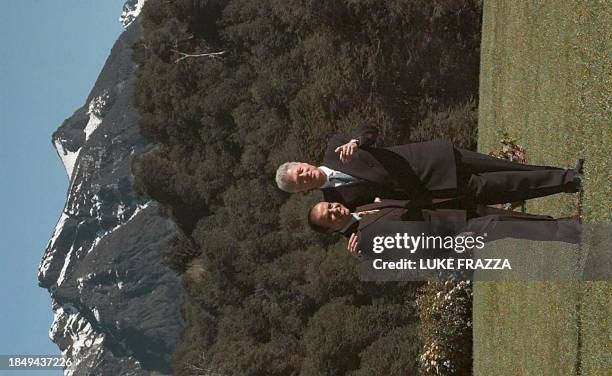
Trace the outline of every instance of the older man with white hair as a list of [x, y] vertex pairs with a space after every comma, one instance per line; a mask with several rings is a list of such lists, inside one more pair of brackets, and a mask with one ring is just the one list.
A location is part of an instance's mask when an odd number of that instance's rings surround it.
[[374, 146], [378, 136], [378, 129], [367, 125], [351, 135], [337, 134], [330, 139], [323, 161], [317, 166], [302, 162], [286, 162], [277, 169], [276, 182], [280, 189], [291, 193], [321, 189], [326, 201], [341, 203], [351, 209], [372, 202], [376, 198], [411, 200], [415, 202], [429, 203], [433, 198], [460, 198], [471, 204], [496, 204], [519, 201], [563, 192], [572, 193], [579, 191], [582, 178], [580, 160], [576, 170], [545, 166], [526, 165], [499, 159], [483, 154], [456, 148], [447, 140], [437, 140], [380, 148]]

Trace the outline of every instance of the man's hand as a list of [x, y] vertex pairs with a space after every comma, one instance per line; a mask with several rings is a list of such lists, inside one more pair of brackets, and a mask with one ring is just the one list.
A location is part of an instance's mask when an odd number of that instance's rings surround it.
[[358, 249], [358, 244], [360, 239], [360, 235], [358, 233], [355, 233], [351, 234], [349, 241], [348, 239], [347, 250], [351, 255], [355, 257], [359, 257], [361, 255], [361, 251], [359, 250]]
[[342, 163], [349, 163], [352, 159], [354, 154], [358, 148], [358, 146], [356, 142], [349, 142], [336, 148], [335, 151], [339, 156], [339, 158]]

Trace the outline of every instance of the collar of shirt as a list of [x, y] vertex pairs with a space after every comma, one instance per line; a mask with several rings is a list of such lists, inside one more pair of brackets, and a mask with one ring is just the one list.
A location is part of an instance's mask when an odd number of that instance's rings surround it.
[[[332, 188], [349, 184], [359, 181], [360, 180], [348, 174], [338, 171], [332, 169], [325, 166], [319, 166], [318, 168], [325, 173], [326, 177], [326, 181], [320, 188]], [[343, 177], [347, 178], [352, 181], [343, 183], [336, 181], [331, 181], [332, 178], [334, 178], [334, 175], [339, 175]]]
[[323, 171], [326, 176], [326, 182], [319, 188], [328, 188], [333, 187], [333, 185], [330, 181], [330, 176], [333, 174], [334, 170], [324, 166], [319, 166], [318, 168], [322, 171]]
[[351, 218], [347, 224], [347, 225], [342, 228], [339, 232], [343, 233], [351, 227], [354, 223], [358, 222], [361, 218], [361, 217], [354, 213], [351, 213]]

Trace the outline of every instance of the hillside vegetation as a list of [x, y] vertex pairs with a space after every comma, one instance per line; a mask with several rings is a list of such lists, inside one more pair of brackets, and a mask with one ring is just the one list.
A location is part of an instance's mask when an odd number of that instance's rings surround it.
[[480, 7], [474, 1], [357, 1], [349, 0], [319, 1], [275, 0], [178, 1], [148, 0], [142, 13], [145, 38], [135, 48], [135, 60], [140, 64], [135, 101], [140, 113], [142, 133], [159, 146], [135, 162], [136, 189], [161, 203], [165, 211], [183, 230], [167, 253], [166, 262], [183, 275], [186, 294], [183, 311], [187, 326], [175, 358], [175, 374], [211, 373], [265, 375], [316, 374], [394, 375], [415, 373], [421, 348], [415, 300], [419, 283], [367, 283], [359, 281], [356, 271], [357, 261], [347, 254], [343, 240], [318, 235], [307, 229], [305, 213], [311, 203], [321, 198], [318, 193], [291, 196], [278, 190], [274, 182], [275, 168], [286, 160], [303, 160], [315, 163], [321, 158], [328, 136], [338, 131], [350, 130], [366, 122], [380, 127], [382, 144], [391, 145], [440, 137], [451, 138], [458, 146], [475, 149], [476, 133], [480, 31]]

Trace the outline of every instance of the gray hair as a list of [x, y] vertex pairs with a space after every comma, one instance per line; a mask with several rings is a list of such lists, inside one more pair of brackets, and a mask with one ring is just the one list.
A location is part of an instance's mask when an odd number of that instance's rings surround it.
[[288, 173], [290, 169], [298, 165], [298, 162], [286, 162], [279, 166], [276, 173], [276, 178], [275, 178], [278, 188], [286, 192], [290, 193], [294, 193], [298, 192], [298, 190], [294, 183], [289, 179]]

